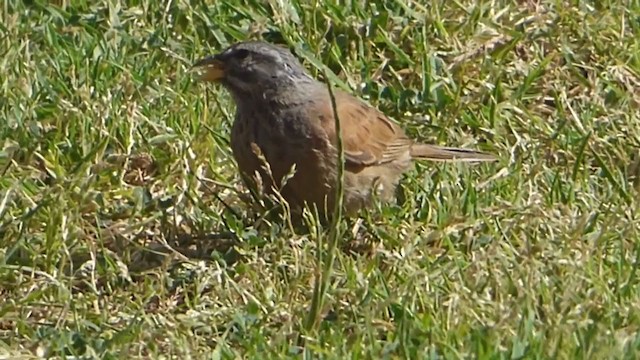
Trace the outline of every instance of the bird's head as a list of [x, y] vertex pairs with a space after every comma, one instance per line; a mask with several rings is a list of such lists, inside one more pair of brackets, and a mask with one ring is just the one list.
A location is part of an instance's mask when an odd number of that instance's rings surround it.
[[200, 80], [219, 83], [226, 87], [236, 98], [260, 94], [310, 79], [300, 62], [295, 58], [289, 50], [283, 47], [259, 41], [238, 42], [219, 53], [202, 59], [195, 63], [193, 67], [200, 72]]

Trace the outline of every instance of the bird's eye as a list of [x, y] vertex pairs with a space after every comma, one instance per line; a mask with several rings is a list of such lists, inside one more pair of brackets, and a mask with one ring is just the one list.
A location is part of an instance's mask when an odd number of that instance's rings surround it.
[[244, 49], [238, 49], [235, 54], [235, 57], [240, 60], [242, 60], [248, 57], [250, 52], [248, 50]]

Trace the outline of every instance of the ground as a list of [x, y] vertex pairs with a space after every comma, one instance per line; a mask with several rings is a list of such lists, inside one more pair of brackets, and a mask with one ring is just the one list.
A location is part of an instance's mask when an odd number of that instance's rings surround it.
[[[640, 350], [640, 255], [638, 186], [640, 182], [640, 4], [636, 1], [361, 1], [107, 1], [59, 0], [55, 2], [7, 0], [0, 10], [0, 294], [0, 353], [12, 358], [81, 356], [105, 358], [276, 358], [308, 356], [334, 358], [636, 358]], [[306, 226], [293, 226], [253, 199], [240, 183], [227, 141], [235, 107], [224, 89], [195, 81], [190, 64], [239, 40], [260, 38], [290, 46], [313, 75], [352, 91], [392, 117], [413, 137], [426, 142], [479, 149], [498, 155], [498, 163], [477, 165], [417, 163], [403, 180], [397, 203], [377, 206], [358, 217], [322, 225], [309, 216]]]

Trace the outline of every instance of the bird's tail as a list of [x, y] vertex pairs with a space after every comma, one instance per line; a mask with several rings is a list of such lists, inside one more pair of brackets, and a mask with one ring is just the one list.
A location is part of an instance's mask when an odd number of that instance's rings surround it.
[[445, 161], [468, 162], [481, 162], [496, 161], [497, 159], [494, 155], [478, 151], [460, 148], [444, 147], [426, 144], [412, 144], [410, 151], [411, 157], [415, 159], [421, 159], [433, 161]]

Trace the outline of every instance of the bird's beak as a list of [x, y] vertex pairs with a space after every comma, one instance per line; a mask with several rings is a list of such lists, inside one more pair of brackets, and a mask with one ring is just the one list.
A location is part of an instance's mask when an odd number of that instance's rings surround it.
[[207, 81], [216, 82], [220, 81], [225, 75], [224, 63], [217, 58], [217, 56], [213, 55], [204, 58], [198, 61], [192, 66], [192, 70], [193, 70], [199, 73], [199, 79], [203, 81]]

